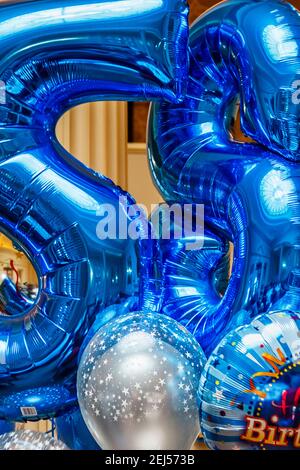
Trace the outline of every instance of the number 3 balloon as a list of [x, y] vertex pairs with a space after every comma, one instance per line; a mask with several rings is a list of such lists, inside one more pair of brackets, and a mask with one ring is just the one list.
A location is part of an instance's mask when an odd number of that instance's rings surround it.
[[[277, 309], [294, 308], [298, 297], [292, 294], [300, 282], [300, 224], [300, 194], [299, 137], [300, 15], [289, 3], [275, 0], [252, 1], [248, 0], [229, 0], [221, 3], [198, 19], [191, 29], [189, 46], [190, 64], [186, 98], [179, 104], [159, 103], [153, 105], [150, 118], [149, 135], [149, 151], [151, 168], [158, 187], [167, 201], [192, 202], [205, 204], [205, 223], [222, 238], [234, 243], [234, 259], [231, 278], [223, 296], [217, 296], [214, 284], [214, 268], [210, 273], [209, 279], [212, 295], [202, 295], [203, 303], [198, 308], [194, 269], [190, 283], [183, 271], [181, 285], [186, 289], [177, 290], [177, 297], [185, 297], [185, 305], [182, 299], [165, 298], [159, 309], [182, 322], [197, 337], [206, 353], [211, 351], [218, 336], [239, 311], [254, 316], [274, 306], [278, 300]], [[237, 107], [240, 100], [242, 130], [256, 142], [242, 143], [232, 139], [231, 130]], [[169, 268], [162, 283], [162, 294], [171, 277]], [[147, 284], [155, 286], [156, 269], [147, 270], [155, 275]], [[198, 267], [200, 290], [202, 268], [201, 263]], [[174, 278], [179, 266], [174, 264]], [[151, 298], [151, 292], [146, 294], [146, 299]], [[164, 273], [164, 266], [160, 266], [160, 272]]]
[[163, 98], [174, 102], [181, 96], [181, 84], [186, 78], [187, 6], [183, 0], [118, 0], [90, 2], [86, 0], [4, 2], [0, 8], [0, 78], [1, 82], [0, 105], [0, 229], [26, 253], [36, 270], [39, 280], [39, 292], [35, 302], [14, 315], [0, 315], [0, 417], [13, 420], [45, 418], [61, 412], [74, 403], [76, 360], [81, 343], [99, 309], [133, 294], [137, 283], [137, 267], [136, 244], [127, 240], [99, 240], [96, 231], [101, 204], [111, 204], [119, 211], [119, 196], [126, 195], [109, 180], [82, 165], [64, 150], [55, 138], [55, 126], [60, 116], [68, 109], [82, 102], [94, 100], [153, 100]]

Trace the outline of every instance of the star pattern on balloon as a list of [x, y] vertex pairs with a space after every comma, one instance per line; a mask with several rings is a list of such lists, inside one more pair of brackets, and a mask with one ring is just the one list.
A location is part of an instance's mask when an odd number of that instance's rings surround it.
[[[164, 404], [164, 399], [167, 393], [167, 387], [175, 381], [177, 389], [181, 391], [181, 400], [177, 405], [190, 420], [195, 408], [195, 397], [192, 391], [201, 368], [197, 358], [199, 347], [189, 336], [186, 343], [180, 342], [180, 335], [175, 331], [170, 331], [167, 324], [162, 319], [158, 321], [163, 333], [153, 326], [150, 320], [146, 319], [141, 323], [134, 319], [130, 325], [126, 324], [122, 325], [123, 320], [117, 321], [118, 325], [113, 327], [110, 334], [104, 332], [90, 343], [90, 349], [85, 359], [86, 365], [86, 371], [83, 375], [83, 391], [89, 411], [95, 415], [112, 421], [135, 419], [139, 422], [143, 418], [155, 415]], [[130, 378], [128, 387], [122, 387], [123, 379], [128, 380], [128, 371], [114, 370], [115, 358], [118, 354], [117, 362], [121, 365], [124, 355], [137, 346], [142, 338], [150, 343], [147, 351], [154, 359], [152, 369], [148, 371], [146, 378], [140, 382], [136, 380], [134, 375]], [[179, 350], [179, 361], [176, 367], [176, 372], [170, 373], [164, 365], [168, 360], [165, 353], [167, 345], [176, 345]], [[102, 387], [102, 395], [98, 396], [94, 384], [100, 375], [99, 383]], [[124, 338], [130, 339], [128, 344], [120, 347], [117, 352], [115, 345]], [[110, 394], [111, 385], [112, 381], [118, 393]], [[108, 353], [102, 359], [101, 354], [109, 349]], [[139, 413], [130, 412], [133, 408]]]
[[50, 435], [46, 433], [37, 432], [29, 430], [17, 430], [17, 431], [6, 433], [0, 436], [0, 450], [41, 450], [39, 451], [48, 450], [68, 450], [68, 447], [61, 441], [55, 439]]
[[180, 325], [173, 320], [161, 315], [135, 313], [117, 319], [99, 330], [90, 342], [83, 355], [78, 376], [79, 403], [84, 403], [83, 415], [88, 417], [87, 422], [101, 422], [103, 426], [118, 426], [122, 423], [141, 425], [158, 421], [163, 413], [179, 414], [182, 420], [194, 423], [197, 418], [199, 405], [197, 391], [201, 373], [206, 359], [195, 339]]

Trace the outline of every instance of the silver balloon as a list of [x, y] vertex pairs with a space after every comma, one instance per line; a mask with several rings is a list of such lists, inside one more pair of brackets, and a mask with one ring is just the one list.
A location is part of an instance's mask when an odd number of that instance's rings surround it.
[[82, 356], [78, 371], [77, 384], [80, 408], [84, 419], [91, 433], [102, 449], [190, 449], [199, 433], [199, 405], [197, 393], [200, 377], [206, 359], [200, 346], [188, 331], [174, 320], [160, 314], [135, 312], [131, 314], [122, 316], [99, 329], [89, 343]]
[[62, 442], [53, 438], [47, 434], [28, 430], [17, 430], [17, 431], [6, 433], [0, 436], [0, 450], [43, 450], [69, 450], [67, 446]]

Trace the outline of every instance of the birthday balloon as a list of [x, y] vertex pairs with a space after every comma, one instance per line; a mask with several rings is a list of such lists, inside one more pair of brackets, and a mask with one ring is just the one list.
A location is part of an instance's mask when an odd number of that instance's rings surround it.
[[76, 409], [73, 413], [69, 413], [60, 417], [56, 418], [56, 428], [58, 439], [68, 446], [69, 449], [74, 450], [101, 450], [91, 435], [83, 419], [79, 409]]
[[212, 449], [225, 450], [300, 450], [300, 313], [279, 311], [259, 316], [249, 324], [229, 333], [211, 355], [202, 375], [199, 389], [201, 428], [206, 444]]
[[206, 359], [198, 343], [181, 325], [165, 316], [154, 313], [135, 312], [115, 319], [100, 329], [92, 339], [83, 354], [78, 371], [77, 386], [79, 403], [82, 414], [88, 428], [99, 445], [104, 449], [190, 449], [199, 433], [199, 405], [197, 394], [201, 372]]
[[[190, 31], [189, 52], [190, 63], [186, 97], [177, 105], [163, 102], [153, 104], [150, 116], [148, 134], [148, 152], [153, 176], [159, 190], [167, 202], [205, 204], [205, 225], [225, 242], [231, 241], [234, 247], [234, 256], [231, 276], [227, 288], [216, 304], [214, 294], [208, 296], [196, 315], [187, 298], [186, 308], [170, 308], [167, 313], [186, 325], [209, 353], [219, 339], [218, 331], [226, 328], [240, 311], [253, 317], [269, 309], [299, 282], [300, 191], [299, 140], [300, 98], [300, 15], [289, 3], [276, 0], [253, 1], [247, 0], [229, 0], [221, 3], [203, 14], [192, 26]], [[239, 142], [232, 134], [232, 125], [236, 118], [239, 103], [242, 131], [253, 141]], [[156, 266], [145, 271], [154, 273], [154, 277], [148, 284], [154, 286], [158, 270]], [[187, 286], [194, 287], [194, 279], [191, 275], [191, 280], [183, 279]], [[209, 279], [211, 292], [214, 293], [213, 272]], [[210, 330], [214, 324], [219, 325], [214, 335]], [[148, 264], [155, 264], [156, 260], [149, 257]], [[178, 272], [175, 264], [174, 275]]]
[[55, 439], [51, 437], [46, 433], [36, 432], [28, 430], [20, 430], [8, 433], [7, 433], [0, 436], [0, 450], [3, 451], [11, 450], [40, 451], [48, 451], [69, 450], [67, 446], [62, 442]]
[[[4, 3], [0, 8], [0, 121], [1, 131], [0, 154], [0, 228], [27, 256], [35, 268], [39, 281], [39, 292], [34, 302], [18, 307], [12, 286], [3, 286], [2, 293], [9, 311], [0, 317], [0, 418], [23, 420], [45, 418], [64, 412], [76, 403], [75, 378], [78, 352], [85, 336], [99, 311], [107, 306], [136, 294], [138, 284], [138, 242], [118, 236], [120, 226], [126, 231], [133, 218], [128, 215], [126, 202], [133, 204], [133, 199], [105, 177], [85, 167], [63, 149], [55, 136], [56, 123], [65, 111], [80, 103], [93, 100], [148, 100], [163, 99], [175, 101], [180, 97], [186, 76], [187, 50], [187, 4], [182, 0], [151, 0], [144, 2], [115, 0], [90, 2], [86, 0], [39, 0], [32, 2], [23, 1]], [[116, 234], [109, 239], [102, 230], [107, 212], [116, 216]]]

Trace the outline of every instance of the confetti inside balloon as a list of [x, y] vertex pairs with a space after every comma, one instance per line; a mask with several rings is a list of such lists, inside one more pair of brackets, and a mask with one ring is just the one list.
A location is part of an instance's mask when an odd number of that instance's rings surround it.
[[212, 354], [201, 377], [200, 387], [201, 411], [200, 409], [201, 429], [206, 443], [211, 449], [224, 450], [300, 450], [300, 313], [278, 312], [258, 316], [251, 324], [239, 328], [226, 336]]
[[199, 423], [197, 391], [201, 373], [206, 359], [198, 343], [183, 327], [173, 320], [158, 314], [138, 312], [123, 316], [102, 327], [91, 340], [83, 354], [79, 367], [77, 383], [79, 403], [83, 417], [92, 435], [103, 449], [190, 449], [199, 432]]
[[31, 451], [36, 450], [42, 451], [55, 450], [69, 450], [67, 446], [62, 442], [53, 438], [46, 433], [36, 432], [28, 430], [20, 430], [8, 433], [7, 433], [0, 436], [0, 450], [27, 450]]

